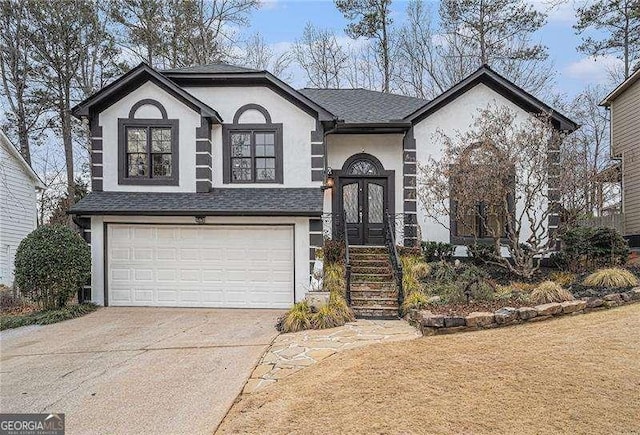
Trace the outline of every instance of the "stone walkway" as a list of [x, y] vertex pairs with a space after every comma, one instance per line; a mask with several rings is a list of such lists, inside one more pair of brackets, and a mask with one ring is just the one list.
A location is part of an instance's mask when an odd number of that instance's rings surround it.
[[416, 329], [403, 320], [365, 320], [361, 319], [337, 328], [321, 330], [311, 330], [279, 335], [274, 341], [254, 370], [243, 390], [243, 394], [252, 393], [274, 383], [283, 378], [339, 352], [376, 343], [409, 340], [422, 336]]

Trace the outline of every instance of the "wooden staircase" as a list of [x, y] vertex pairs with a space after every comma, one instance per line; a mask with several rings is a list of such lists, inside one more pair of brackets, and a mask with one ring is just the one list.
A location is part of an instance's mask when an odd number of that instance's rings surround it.
[[350, 298], [351, 306], [357, 318], [382, 318], [387, 319], [398, 318], [399, 311], [398, 292], [394, 277], [387, 247], [350, 246], [351, 281], [350, 288]]

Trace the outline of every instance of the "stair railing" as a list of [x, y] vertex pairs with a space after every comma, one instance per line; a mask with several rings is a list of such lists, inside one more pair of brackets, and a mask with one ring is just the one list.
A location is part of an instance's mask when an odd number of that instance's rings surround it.
[[346, 293], [346, 301], [349, 306], [351, 303], [350, 287], [351, 281], [351, 270], [350, 257], [349, 246], [348, 233], [347, 226], [346, 211], [343, 210], [342, 215], [342, 220], [344, 233], [345, 253], [345, 271]]
[[397, 249], [395, 234], [395, 221], [389, 213], [386, 214], [385, 231], [385, 239], [386, 243], [398, 290], [398, 299], [399, 307], [401, 307], [404, 298], [403, 293], [403, 273], [402, 264]]

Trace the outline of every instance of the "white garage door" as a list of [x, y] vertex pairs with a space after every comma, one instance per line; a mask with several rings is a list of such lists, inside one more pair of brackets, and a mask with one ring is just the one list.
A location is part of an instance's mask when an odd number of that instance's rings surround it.
[[113, 306], [231, 307], [236, 308], [287, 308], [293, 303], [294, 277], [293, 226], [208, 226], [134, 225], [109, 224], [107, 232], [108, 276], [107, 288], [109, 304]]

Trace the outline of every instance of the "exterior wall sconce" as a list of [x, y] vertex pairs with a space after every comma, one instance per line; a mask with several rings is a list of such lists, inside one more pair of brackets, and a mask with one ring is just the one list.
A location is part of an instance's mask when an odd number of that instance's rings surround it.
[[324, 183], [321, 190], [325, 190], [330, 189], [334, 187], [334, 178], [331, 167], [328, 167], [326, 172], [325, 179]]
[[195, 222], [197, 225], [201, 225], [205, 224], [205, 216], [195, 216]]

